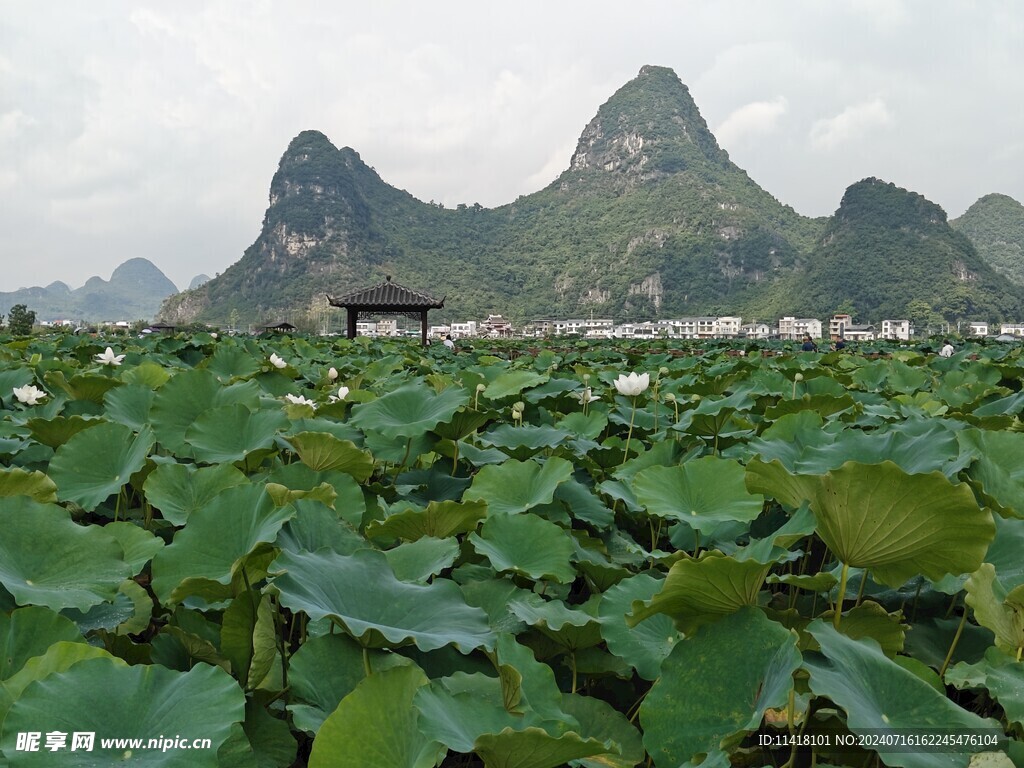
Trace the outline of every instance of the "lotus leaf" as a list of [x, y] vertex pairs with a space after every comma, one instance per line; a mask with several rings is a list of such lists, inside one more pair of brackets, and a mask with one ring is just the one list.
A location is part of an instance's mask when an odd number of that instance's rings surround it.
[[276, 507], [262, 487], [250, 485], [243, 485], [225, 489], [206, 506], [193, 512], [187, 525], [177, 533], [172, 543], [157, 553], [152, 564], [152, 588], [162, 603], [177, 602], [192, 594], [206, 594], [230, 597], [232, 581], [240, 577], [255, 580], [259, 574], [251, 573], [241, 577], [249, 554], [269, 553], [281, 527], [295, 513], [292, 507]]
[[430, 501], [425, 510], [407, 509], [389, 516], [384, 521], [375, 521], [367, 525], [367, 535], [374, 537], [390, 536], [412, 541], [427, 536], [443, 539], [456, 534], [472, 531], [486, 515], [487, 507], [483, 502]]
[[76, 433], [105, 422], [101, 419], [91, 417], [87, 418], [77, 415], [67, 417], [59, 416], [50, 419], [38, 418], [31, 419], [27, 423], [33, 439], [42, 444], [55, 449], [66, 442]]
[[274, 570], [282, 573], [273, 581], [282, 603], [294, 611], [303, 611], [314, 620], [330, 617], [366, 647], [393, 647], [411, 642], [425, 652], [452, 643], [464, 653], [476, 648], [492, 648], [495, 639], [487, 624], [485, 612], [466, 604], [457, 586], [448, 580], [439, 580], [427, 586], [398, 581], [391, 569], [384, 554], [370, 550], [360, 550], [346, 557], [325, 549], [312, 553], [283, 553], [274, 564]]
[[185, 436], [187, 431], [203, 412], [214, 407], [241, 403], [251, 409], [257, 408], [260, 394], [259, 386], [253, 381], [223, 386], [212, 372], [201, 370], [192, 370], [175, 375], [157, 392], [151, 411], [151, 422], [158, 441], [177, 456], [192, 457], [191, 449]]
[[603, 754], [592, 759], [583, 758], [577, 763], [584, 768], [632, 768], [642, 762], [645, 753], [640, 734], [634, 726], [620, 713], [607, 703], [597, 698], [572, 694], [564, 694], [562, 701], [562, 709], [579, 721], [582, 733], [618, 747], [617, 751]]
[[515, 395], [519, 395], [525, 390], [533, 388], [549, 380], [549, 375], [530, 371], [523, 371], [510, 371], [502, 373], [485, 388], [483, 396], [491, 400], [498, 400]]
[[919, 572], [932, 579], [976, 570], [996, 532], [990, 511], [980, 508], [966, 484], [953, 485], [939, 472], [909, 475], [889, 461], [870, 466], [850, 462], [824, 475], [791, 475], [777, 461], [769, 464], [754, 460], [747, 467], [747, 484], [749, 488], [795, 508], [807, 500], [818, 521], [818, 535], [845, 565], [869, 569], [878, 581], [896, 588]]
[[280, 410], [252, 410], [239, 402], [210, 408], [197, 416], [193, 424], [186, 429], [184, 439], [191, 448], [192, 455], [199, 461], [213, 464], [240, 461], [253, 452], [271, 447], [276, 434], [288, 426], [288, 420]]
[[567, 584], [574, 580], [576, 573], [570, 562], [574, 549], [571, 540], [565, 531], [557, 525], [532, 515], [503, 515], [489, 518], [483, 525], [479, 534], [473, 533], [467, 538], [478, 553], [486, 557], [497, 571], [511, 571], [535, 580], [551, 580]]
[[541, 728], [530, 727], [522, 730], [507, 728], [496, 734], [486, 734], [479, 737], [474, 745], [474, 752], [483, 760], [485, 768], [556, 768], [570, 761], [611, 752], [618, 752], [618, 746], [590, 738], [584, 738], [573, 732], [554, 737]]
[[412, 705], [416, 692], [429, 682], [422, 671], [414, 667], [400, 667], [371, 674], [342, 700], [338, 707], [323, 723], [314, 742], [309, 764], [310, 768], [432, 768], [445, 750], [422, 734], [418, 727], [418, 710]]
[[746, 607], [677, 644], [662, 665], [662, 676], [651, 689], [640, 708], [640, 720], [644, 730], [644, 744], [658, 766], [677, 766], [702, 754], [713, 754], [721, 750], [724, 741], [759, 727], [767, 709], [785, 706], [793, 686], [793, 674], [801, 663], [795, 633], [770, 620], [757, 608]]
[[104, 398], [105, 415], [108, 420], [125, 425], [135, 431], [140, 431], [149, 424], [149, 414], [155, 395], [154, 390], [140, 383], [118, 387], [107, 392]]
[[57, 502], [57, 488], [54, 482], [42, 472], [36, 471], [30, 472], [16, 467], [0, 471], [0, 497], [19, 496], [27, 496], [40, 503]]
[[553, 499], [556, 488], [572, 476], [573, 468], [571, 462], [558, 457], [552, 457], [542, 464], [532, 460], [525, 461], [509, 460], [500, 465], [483, 467], [475, 476], [471, 485], [464, 495], [464, 501], [483, 501], [487, 503], [489, 516], [521, 513], [539, 505], [550, 503]]
[[652, 681], [658, 678], [662, 661], [682, 638], [670, 617], [663, 614], [654, 614], [630, 628], [626, 623], [625, 616], [630, 610], [633, 602], [650, 600], [662, 588], [662, 581], [647, 574], [638, 574], [620, 582], [605, 592], [599, 607], [602, 634], [610, 651], [630, 664], [641, 678]]
[[530, 455], [545, 449], [553, 449], [571, 437], [569, 433], [561, 429], [546, 425], [535, 426], [531, 425], [515, 426], [507, 424], [503, 424], [481, 435], [479, 439], [482, 444], [509, 450], [525, 448]]
[[49, 467], [50, 476], [57, 485], [60, 500], [74, 502], [91, 511], [112, 495], [118, 493], [131, 477], [143, 467], [155, 437], [148, 428], [137, 434], [122, 424], [106, 423], [77, 433], [57, 449]]
[[294, 552], [315, 550], [326, 546], [340, 554], [350, 554], [358, 549], [369, 548], [369, 543], [333, 511], [321, 503], [314, 500], [299, 500], [293, 503], [295, 514], [280, 532], [276, 543], [281, 549]]
[[[134, 751], [130, 758], [137, 765], [168, 767], [217, 767], [217, 750], [228, 737], [232, 724], [244, 718], [244, 696], [233, 680], [221, 669], [200, 664], [186, 674], [157, 666], [124, 666], [115, 660], [97, 658], [85, 660], [28, 685], [8, 712], [0, 745], [16, 766], [28, 754], [15, 751], [15, 737], [20, 732], [93, 732], [96, 736], [94, 749], [88, 753], [90, 763], [110, 765], [125, 759], [125, 747], [102, 748], [100, 738], [137, 738], [146, 740], [164, 735], [186, 734], [191, 738], [209, 738], [213, 744], [211, 749], [161, 751], [156, 749]], [[68, 754], [63, 751], [32, 753], [31, 765], [59, 766], [68, 764]]]
[[98, 526], [83, 527], [72, 522], [67, 512], [56, 505], [43, 505], [22, 496], [0, 498], [0, 567], [0, 581], [21, 605], [44, 605], [56, 611], [69, 607], [84, 611], [97, 604], [114, 598], [121, 583], [130, 576], [130, 567], [124, 560], [122, 547], [112, 535]]
[[598, 645], [602, 639], [596, 614], [597, 603], [600, 599], [599, 594], [578, 608], [570, 608], [564, 603], [558, 600], [537, 600], [518, 597], [509, 601], [509, 610], [526, 623], [536, 627], [540, 632], [560, 647], [572, 653], [578, 650]]
[[442, 571], [452, 566], [460, 552], [459, 542], [454, 538], [440, 539], [425, 537], [414, 542], [406, 543], [385, 552], [389, 564], [399, 580], [420, 583], [425, 583]]
[[133, 523], [125, 522], [115, 522], [104, 525], [104, 530], [112, 535], [122, 547], [125, 561], [129, 564], [132, 577], [138, 575], [157, 552], [163, 548], [164, 544], [163, 540], [146, 530]]
[[220, 649], [231, 663], [232, 673], [246, 689], [255, 688], [264, 678], [270, 670], [277, 650], [273, 611], [268, 594], [261, 596], [258, 591], [247, 590], [234, 598], [223, 615], [220, 637]]
[[756, 605], [758, 594], [770, 567], [751, 560], [740, 561], [715, 551], [704, 551], [698, 559], [686, 558], [673, 564], [658, 593], [645, 602], [635, 600], [632, 613], [625, 618], [631, 627], [656, 614], [663, 613], [672, 617], [681, 631], [690, 635], [697, 627], [734, 613], [743, 607]]
[[175, 525], [184, 525], [191, 513], [210, 503], [224, 489], [247, 483], [245, 475], [230, 463], [198, 468], [194, 465], [171, 463], [158, 466], [146, 479], [143, 487], [150, 503], [160, 511], [163, 518]]
[[1024, 434], [1013, 432], [998, 432], [971, 429], [962, 431], [959, 436], [962, 450], [978, 459], [968, 468], [968, 476], [986, 503], [1005, 516], [1024, 518]]
[[[962, 733], [997, 727], [997, 723], [980, 717], [959, 707], [922, 680], [886, 657], [874, 641], [850, 639], [822, 621], [815, 621], [807, 628], [821, 646], [821, 655], [807, 655], [803, 664], [810, 674], [810, 687], [815, 694], [827, 697], [846, 712], [848, 728], [855, 733], [911, 732], [922, 729]], [[890, 751], [878, 750], [887, 764], [907, 768], [934, 768], [942, 766], [966, 766], [968, 751], [980, 751], [980, 747], [959, 752], [952, 745], [947, 752], [904, 751], [897, 747]]]
[[[328, 634], [309, 638], [289, 660], [289, 682], [294, 698], [290, 708], [296, 727], [311, 733], [316, 733], [326, 718], [366, 675], [362, 647], [348, 636]], [[397, 654], [371, 650], [366, 655], [367, 664], [376, 672], [396, 666], [412, 664], [409, 660]]]
[[989, 563], [985, 563], [966, 581], [965, 588], [967, 594], [965, 601], [974, 611], [977, 622], [994, 633], [996, 646], [1005, 652], [1015, 654], [1019, 658], [1024, 648], [1024, 585], [1016, 587], [1008, 592], [997, 578], [994, 566]]
[[1004, 653], [996, 648], [989, 648], [981, 662], [975, 664], [959, 663], [946, 672], [945, 681], [960, 689], [969, 688], [983, 688], [1001, 705], [1009, 723], [1019, 726], [1024, 725], [1024, 667], [1015, 658]]
[[374, 465], [372, 457], [349, 441], [339, 439], [330, 434], [319, 432], [301, 432], [290, 437], [289, 441], [303, 463], [315, 471], [329, 470], [343, 472], [351, 475], [360, 483], [365, 482], [372, 474]]
[[458, 409], [468, 403], [469, 395], [459, 388], [450, 388], [437, 393], [422, 382], [414, 382], [398, 388], [369, 403], [357, 405], [352, 409], [351, 424], [365, 431], [374, 431], [391, 440], [405, 440], [422, 436], [440, 424], [451, 420]]
[[744, 468], [736, 461], [709, 456], [672, 467], [652, 467], [637, 474], [632, 481], [637, 501], [645, 506], [652, 515], [684, 522], [700, 532], [708, 532], [721, 523], [729, 521], [752, 521], [761, 513], [763, 502], [762, 496], [749, 493], [744, 486]]
[[78, 629], [72, 621], [44, 607], [31, 606], [14, 610], [10, 615], [0, 612], [0, 681], [4, 681], [19, 671], [30, 658], [44, 654], [51, 644], [59, 641], [76, 642], [85, 642]]

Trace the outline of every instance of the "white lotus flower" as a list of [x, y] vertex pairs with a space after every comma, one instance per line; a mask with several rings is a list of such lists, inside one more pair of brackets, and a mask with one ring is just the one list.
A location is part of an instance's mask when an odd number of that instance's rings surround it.
[[338, 390], [338, 395], [330, 395], [330, 401], [331, 403], [343, 401], [346, 398], [350, 391], [347, 386], [340, 386]]
[[287, 367], [286, 361], [275, 353], [270, 354], [270, 361], [273, 366], [280, 369]]
[[213, 339], [217, 339], [218, 338], [218, 334], [215, 332], [211, 332], [210, 335]]
[[96, 362], [111, 366], [120, 366], [126, 354], [116, 355], [109, 345], [103, 353], [95, 355]]
[[289, 393], [284, 396], [289, 403], [300, 405], [308, 405], [315, 408], [316, 405], [315, 401], [306, 398], [302, 396], [299, 396]]
[[28, 405], [33, 406], [46, 397], [47, 393], [39, 389], [33, 385], [26, 385], [19, 388], [13, 388], [13, 393], [19, 402]]
[[328, 373], [328, 379], [333, 382], [337, 380], [339, 374], [336, 368], [330, 367]]
[[601, 399], [599, 395], [594, 395], [591, 387], [586, 387], [580, 392], [572, 394], [583, 404], [585, 404], [596, 401]]
[[634, 397], [640, 394], [649, 388], [650, 382], [650, 377], [648, 373], [638, 374], [632, 371], [628, 376], [624, 375], [620, 375], [614, 382], [614, 386], [619, 393], [623, 395]]

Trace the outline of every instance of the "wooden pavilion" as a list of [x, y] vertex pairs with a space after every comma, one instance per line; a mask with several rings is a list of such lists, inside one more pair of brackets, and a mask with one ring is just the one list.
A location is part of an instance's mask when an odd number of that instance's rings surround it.
[[392, 282], [390, 274], [383, 283], [356, 291], [337, 298], [327, 297], [331, 306], [347, 309], [347, 338], [355, 338], [359, 313], [383, 315], [400, 315], [421, 320], [421, 344], [426, 346], [428, 323], [427, 318], [428, 310], [444, 308], [444, 297], [438, 300], [428, 295]]

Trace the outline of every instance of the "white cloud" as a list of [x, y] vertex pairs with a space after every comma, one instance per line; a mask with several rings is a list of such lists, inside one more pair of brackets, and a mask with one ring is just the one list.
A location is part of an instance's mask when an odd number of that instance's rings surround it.
[[776, 126], [780, 117], [787, 112], [788, 105], [786, 99], [780, 96], [770, 101], [758, 101], [747, 104], [733, 111], [714, 131], [720, 145], [728, 149], [742, 141], [747, 136], [771, 132]]
[[830, 151], [842, 145], [861, 138], [875, 128], [887, 125], [892, 122], [892, 116], [885, 103], [880, 97], [872, 100], [849, 106], [836, 116], [815, 121], [811, 128], [809, 136], [812, 148], [821, 151]]

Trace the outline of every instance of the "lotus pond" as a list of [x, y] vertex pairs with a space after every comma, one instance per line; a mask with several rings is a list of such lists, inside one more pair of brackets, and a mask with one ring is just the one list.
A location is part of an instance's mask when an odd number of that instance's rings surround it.
[[[5, 340], [0, 357], [0, 766], [138, 765], [153, 766], [420, 768], [455, 766], [496, 768], [742, 766], [1024, 766], [1024, 393], [1019, 349], [978, 347], [945, 360], [912, 348], [825, 354], [717, 347], [629, 349], [609, 343], [448, 351], [392, 341], [222, 338], [200, 336], [109, 341], [71, 336]], [[210, 739], [208, 749], [135, 750], [101, 745], [102, 738]], [[884, 736], [962, 741], [940, 751], [879, 745]], [[94, 749], [47, 748], [52, 734], [95, 733]]]

